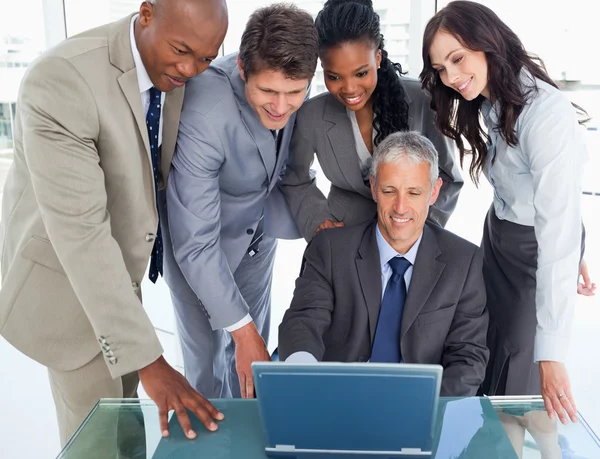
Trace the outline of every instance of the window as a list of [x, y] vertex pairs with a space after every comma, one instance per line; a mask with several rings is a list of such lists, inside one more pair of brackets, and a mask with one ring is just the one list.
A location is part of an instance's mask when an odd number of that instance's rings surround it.
[[15, 3], [9, 0], [0, 0], [0, 7], [4, 13], [0, 17], [0, 153], [0, 157], [12, 158], [13, 143], [14, 113], [20, 83], [28, 64], [36, 58], [45, 49], [45, 33], [44, 18], [42, 8], [42, 0], [24, 0]]
[[142, 0], [100, 0], [96, 1], [84, 0], [64, 0], [67, 36], [71, 36], [92, 28], [98, 26], [121, 19], [129, 14], [139, 10]]

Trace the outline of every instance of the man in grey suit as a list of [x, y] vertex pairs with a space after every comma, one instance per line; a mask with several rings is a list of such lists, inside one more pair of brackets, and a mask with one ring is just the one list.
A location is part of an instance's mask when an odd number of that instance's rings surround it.
[[297, 281], [293, 301], [279, 328], [279, 354], [283, 361], [361, 361], [439, 364], [444, 366], [441, 395], [464, 396], [475, 395], [483, 379], [489, 354], [486, 344], [488, 316], [485, 306], [486, 298], [482, 276], [482, 259], [478, 247], [439, 227], [426, 222], [429, 208], [437, 198], [441, 185], [438, 175], [437, 153], [429, 140], [414, 131], [391, 134], [376, 149], [371, 170], [371, 187], [378, 214], [378, 221], [350, 227], [327, 229], [318, 232], [307, 249], [302, 273]]
[[269, 332], [271, 279], [277, 238], [296, 238], [300, 235], [285, 201], [276, 186], [284, 169], [296, 111], [304, 101], [317, 64], [317, 38], [312, 17], [308, 13], [293, 6], [277, 4], [257, 10], [251, 16], [243, 34], [239, 53], [227, 56], [217, 61], [203, 74], [188, 83], [181, 118], [180, 129], [166, 196], [166, 207], [162, 207], [162, 219], [165, 236], [165, 279], [171, 290], [182, 345], [186, 377], [194, 387], [210, 397], [252, 397], [254, 389], [250, 365], [254, 361], [269, 360], [266, 344]]
[[[175, 145], [185, 81], [206, 69], [217, 55], [227, 29], [227, 8], [224, 0], [157, 0], [142, 2], [139, 11], [119, 21], [73, 36], [42, 55], [28, 70], [22, 82], [17, 105], [14, 162], [7, 178], [2, 205], [2, 288], [0, 292], [0, 334], [17, 349], [48, 368], [52, 392], [56, 404], [61, 443], [65, 444], [100, 398], [136, 397], [139, 380], [159, 408], [161, 432], [168, 432], [168, 411], [174, 409], [188, 438], [196, 437], [184, 408], [189, 408], [212, 430], [217, 429], [212, 417], [222, 418], [163, 358], [163, 349], [142, 304], [140, 283], [152, 258], [151, 274], [160, 271], [158, 217], [155, 189], [164, 187]], [[107, 451], [106, 437], [96, 454]]]

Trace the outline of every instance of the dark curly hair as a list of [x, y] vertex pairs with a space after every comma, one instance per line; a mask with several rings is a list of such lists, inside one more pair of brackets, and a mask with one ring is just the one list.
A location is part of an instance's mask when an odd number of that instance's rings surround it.
[[[422, 54], [424, 66], [420, 76], [422, 88], [431, 94], [431, 107], [436, 113], [436, 125], [441, 132], [455, 141], [460, 153], [461, 166], [465, 155], [469, 154], [473, 156], [469, 171], [472, 180], [477, 184], [487, 156], [487, 146], [488, 136], [480, 122], [480, 110], [485, 97], [481, 95], [471, 101], [467, 101], [455, 90], [444, 85], [438, 72], [433, 69], [429, 53], [434, 37], [439, 30], [451, 33], [466, 49], [485, 52], [488, 70], [488, 89], [491, 100], [500, 104], [498, 130], [502, 138], [511, 146], [516, 146], [518, 141], [515, 131], [516, 121], [531, 95], [538, 91], [534, 80], [523, 89], [519, 74], [523, 68], [527, 69], [533, 77], [557, 87], [548, 74], [543, 63], [539, 58], [528, 53], [517, 35], [490, 9], [478, 3], [469, 1], [453, 1], [437, 13], [428, 23], [424, 33]], [[575, 106], [579, 113], [585, 116], [585, 111], [579, 107]], [[464, 140], [470, 145], [471, 149], [467, 149]]]
[[380, 31], [380, 17], [373, 9], [372, 0], [328, 0], [315, 19], [319, 43], [319, 53], [345, 43], [365, 40], [381, 51], [382, 57], [380, 67], [377, 73], [377, 84], [373, 95], [374, 127], [376, 134], [374, 142], [376, 146], [391, 133], [408, 130], [408, 105], [405, 100], [405, 93], [399, 78], [403, 73], [400, 64], [394, 63], [388, 58], [388, 54], [384, 47], [384, 38]]

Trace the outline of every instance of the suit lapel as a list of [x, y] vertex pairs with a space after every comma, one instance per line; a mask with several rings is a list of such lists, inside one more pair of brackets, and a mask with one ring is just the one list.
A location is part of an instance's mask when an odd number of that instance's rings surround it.
[[142, 106], [139, 85], [137, 78], [137, 74], [131, 49], [130, 32], [130, 26], [132, 15], [113, 24], [113, 32], [108, 35], [108, 45], [109, 59], [112, 64], [124, 73], [118, 77], [119, 85], [130, 107], [135, 119], [146, 150], [147, 156], [151, 164], [151, 156], [144, 111]]
[[370, 338], [371, 344], [374, 337], [381, 304], [381, 269], [379, 256], [379, 252], [376, 240], [375, 228], [376, 222], [368, 226], [364, 234], [363, 239], [359, 248], [356, 264], [360, 283], [368, 313]]
[[144, 112], [141, 101], [140, 91], [135, 66], [134, 68], [122, 74], [118, 79], [119, 84], [123, 93], [126, 98], [134, 116], [148, 156], [149, 161], [151, 161], [149, 140], [148, 137]]
[[247, 102], [245, 94], [245, 84], [240, 75], [237, 65], [233, 70], [230, 76], [230, 80], [236, 97], [242, 120], [251, 136], [256, 144], [270, 182], [272, 179], [275, 168], [276, 148], [276, 142], [273, 136], [269, 130], [263, 126], [254, 110]]
[[442, 253], [434, 233], [425, 225], [423, 232], [423, 236], [418, 251], [414, 266], [409, 289], [404, 308], [401, 327], [401, 339], [405, 336], [406, 332], [410, 328], [434, 289], [446, 265], [436, 259]]
[[357, 192], [371, 199], [370, 188], [365, 185], [360, 170], [360, 165], [353, 133], [351, 122], [346, 113], [345, 107], [335, 99], [333, 95], [328, 95], [325, 100], [324, 120], [334, 124], [327, 132], [327, 134], [333, 154], [344, 177], [350, 186]]
[[163, 179], [168, 176], [171, 163], [175, 149], [184, 94], [184, 87], [173, 90], [165, 95], [165, 101], [163, 111], [163, 130], [161, 152], [161, 171], [160, 188], [163, 189], [167, 181]]

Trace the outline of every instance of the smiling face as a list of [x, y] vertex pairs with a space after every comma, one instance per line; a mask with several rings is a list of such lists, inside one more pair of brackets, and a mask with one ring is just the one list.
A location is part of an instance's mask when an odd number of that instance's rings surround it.
[[330, 93], [349, 109], [355, 111], [362, 109], [369, 101], [377, 85], [377, 70], [381, 62], [381, 51], [368, 42], [362, 40], [345, 43], [322, 52], [320, 56], [324, 74], [325, 84]]
[[465, 99], [470, 101], [481, 95], [490, 100], [488, 85], [488, 69], [487, 62], [484, 52], [466, 49], [455, 36], [442, 30], [437, 30], [429, 50], [429, 55], [433, 69], [438, 73], [443, 84], [459, 92]]
[[278, 130], [284, 128], [292, 114], [299, 109], [306, 97], [309, 83], [308, 79], [295, 80], [286, 77], [282, 71], [276, 70], [263, 70], [246, 76], [238, 58], [241, 77], [245, 80], [245, 93], [248, 104], [254, 109], [263, 126], [271, 130]]
[[187, 0], [175, 2], [163, 0], [159, 3], [153, 4], [147, 1], [143, 2], [135, 26], [135, 39], [143, 64], [154, 86], [161, 91], [167, 92], [184, 85], [187, 80], [204, 71], [217, 56], [226, 33], [228, 24], [227, 9], [223, 0], [213, 0], [202, 2], [195, 0]]
[[429, 206], [434, 204], [438, 196], [442, 181], [439, 177], [434, 186], [431, 185], [430, 165], [426, 162], [414, 163], [403, 157], [396, 161], [378, 165], [376, 180], [371, 177], [371, 190], [373, 198], [377, 203], [378, 213], [378, 226], [384, 238], [397, 252], [403, 254], [407, 252], [421, 235], [429, 210]]

